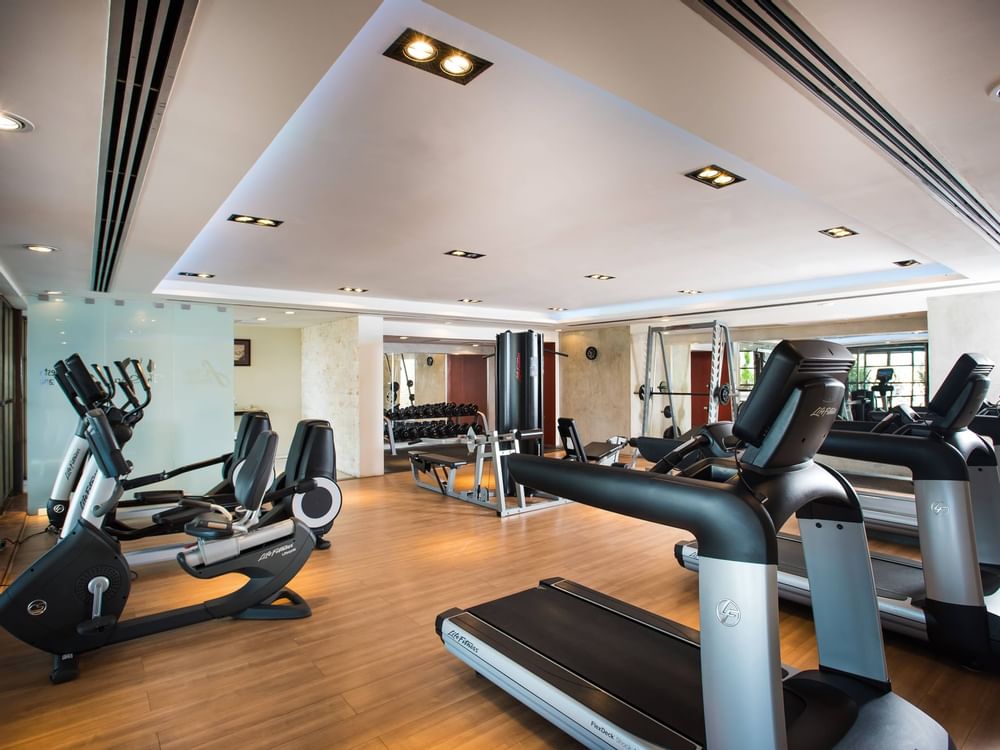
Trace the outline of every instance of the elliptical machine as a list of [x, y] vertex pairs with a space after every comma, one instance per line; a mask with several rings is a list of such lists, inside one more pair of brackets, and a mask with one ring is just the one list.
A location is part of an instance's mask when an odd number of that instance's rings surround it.
[[[49, 550], [0, 595], [0, 624], [20, 640], [53, 655], [52, 683], [74, 680], [79, 674], [78, 655], [108, 645], [217, 618], [264, 619], [296, 619], [310, 616], [311, 610], [302, 598], [284, 587], [304, 565], [315, 545], [312, 533], [302, 522], [290, 518], [261, 528], [241, 531], [220, 509], [205, 501], [184, 500], [207, 511], [184, 527], [198, 541], [176, 555], [180, 567], [196, 578], [212, 578], [236, 572], [249, 578], [239, 590], [199, 604], [128, 620], [120, 619], [130, 592], [131, 571], [117, 540], [94, 524], [91, 519], [112, 511], [121, 495], [120, 487], [108, 503], [89, 507], [66, 538]], [[240, 505], [251, 510], [258, 509], [269, 481], [277, 444], [277, 434], [267, 431], [258, 437], [248, 457], [246, 468], [235, 480], [235, 493]], [[117, 481], [132, 469], [122, 455], [106, 414], [97, 408], [86, 413], [85, 436], [102, 476]], [[290, 487], [287, 494], [311, 491], [310, 481]]]

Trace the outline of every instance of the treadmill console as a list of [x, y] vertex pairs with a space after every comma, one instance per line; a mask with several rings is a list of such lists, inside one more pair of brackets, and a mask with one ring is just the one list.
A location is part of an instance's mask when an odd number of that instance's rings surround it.
[[994, 364], [987, 356], [976, 353], [965, 353], [957, 361], [929, 403], [927, 421], [932, 429], [942, 432], [954, 432], [966, 428], [978, 412], [987, 396], [990, 385], [990, 377]]
[[845, 393], [848, 374], [854, 363], [854, 358], [846, 348], [838, 344], [819, 340], [785, 340], [778, 344], [767, 361], [757, 384], [744, 404], [733, 426], [733, 434], [747, 444], [740, 463], [745, 467], [767, 472], [795, 466], [811, 459], [823, 443], [837, 416]]

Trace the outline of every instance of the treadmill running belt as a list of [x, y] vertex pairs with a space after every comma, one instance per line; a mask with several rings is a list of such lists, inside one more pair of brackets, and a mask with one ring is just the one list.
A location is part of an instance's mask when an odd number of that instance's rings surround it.
[[[702, 745], [705, 735], [699, 648], [576, 597], [547, 587], [538, 587], [467, 609], [470, 613], [644, 713]], [[806, 708], [802, 699], [786, 692], [786, 721], [791, 724]]]

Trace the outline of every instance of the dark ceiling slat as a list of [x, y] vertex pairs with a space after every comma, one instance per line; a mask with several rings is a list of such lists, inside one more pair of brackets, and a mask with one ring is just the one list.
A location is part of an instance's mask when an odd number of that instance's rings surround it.
[[197, 5], [197, 0], [112, 0], [109, 27], [109, 46], [101, 145], [97, 208], [93, 253], [92, 291], [105, 292], [109, 289], [122, 246], [126, 238], [154, 142]]

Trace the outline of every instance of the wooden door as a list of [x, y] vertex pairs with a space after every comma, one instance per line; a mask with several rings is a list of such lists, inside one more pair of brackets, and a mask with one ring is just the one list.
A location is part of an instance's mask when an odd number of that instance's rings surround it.
[[556, 431], [556, 380], [557, 356], [554, 342], [544, 342], [543, 347], [543, 429], [544, 433], [543, 442], [546, 447], [553, 447], [557, 446]]
[[[691, 392], [707, 394], [711, 375], [711, 351], [691, 351]], [[707, 395], [691, 396], [691, 425], [692, 429], [706, 424], [708, 420], [708, 406], [709, 400]], [[732, 411], [731, 404], [723, 405], [719, 404], [718, 421], [732, 421]], [[720, 383], [728, 383], [728, 358], [724, 353], [722, 374]]]
[[473, 403], [491, 420], [488, 410], [487, 373], [488, 361], [480, 355], [451, 355], [447, 356], [446, 401], [458, 404]]

